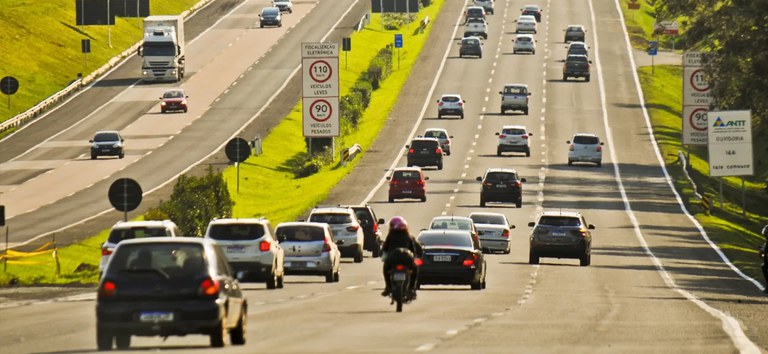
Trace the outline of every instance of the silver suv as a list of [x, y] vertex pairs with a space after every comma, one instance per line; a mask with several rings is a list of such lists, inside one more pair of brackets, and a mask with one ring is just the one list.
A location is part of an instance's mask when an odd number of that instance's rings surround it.
[[494, 0], [475, 0], [474, 2], [476, 6], [484, 7], [483, 8], [486, 14], [494, 15]]
[[526, 126], [518, 125], [506, 125], [502, 127], [502, 131], [494, 133], [498, 136], [497, 156], [501, 156], [505, 152], [518, 152], [525, 153], [526, 158], [530, 156], [529, 137], [534, 134], [527, 132]]
[[169, 220], [157, 221], [119, 221], [114, 224], [111, 229], [107, 239], [101, 246], [101, 257], [99, 265], [99, 274], [102, 274], [115, 248], [120, 241], [137, 238], [157, 237], [170, 236], [174, 237], [180, 235], [177, 225], [173, 222]]
[[451, 155], [451, 140], [454, 136], [449, 135], [446, 129], [440, 128], [427, 128], [425, 131], [423, 136], [427, 138], [436, 138], [439, 142], [441, 148], [446, 155]]
[[324, 207], [320, 208], [314, 208], [310, 213], [308, 221], [310, 222], [325, 223], [330, 225], [333, 234], [336, 241], [343, 241], [343, 244], [339, 247], [342, 257], [354, 257], [354, 262], [359, 263], [363, 261], [364, 231], [353, 209], [346, 207]]
[[601, 167], [602, 155], [602, 147], [604, 144], [596, 134], [578, 133], [574, 135], [572, 139], [567, 141], [569, 145], [568, 163], [569, 167], [575, 162], [585, 162], [597, 164], [597, 167]]
[[232, 218], [230, 219], [214, 219], [209, 223], [204, 237], [220, 247], [224, 252], [237, 278], [242, 281], [248, 281], [265, 282], [268, 289], [282, 288], [284, 279], [284, 252], [278, 241], [273, 234], [271, 225], [268, 220], [261, 218], [244, 218], [240, 219]]
[[459, 94], [445, 94], [437, 101], [438, 105], [438, 119], [440, 119], [446, 115], [458, 115], [462, 120], [464, 117], [464, 105], [466, 101], [462, 99]]

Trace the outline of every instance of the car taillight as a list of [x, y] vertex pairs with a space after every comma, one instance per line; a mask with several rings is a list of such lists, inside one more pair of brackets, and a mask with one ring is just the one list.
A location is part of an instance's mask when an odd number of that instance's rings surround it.
[[400, 271], [404, 271], [406, 267], [404, 266], [406, 265], [401, 264], [397, 264], [395, 267], [396, 270]]
[[324, 245], [322, 251], [323, 252], [330, 252], [331, 250], [330, 242], [326, 237], [324, 241]]
[[521, 137], [522, 139], [526, 139], [526, 141], [529, 137], [527, 134], [526, 135], [522, 135]]
[[461, 107], [463, 107], [463, 102], [460, 101], [459, 103], [458, 101], [458, 105]]
[[505, 134], [501, 134], [500, 133], [499, 138], [506, 138], [506, 135]]
[[521, 188], [522, 186], [522, 182], [520, 181], [516, 181], [515, 183], [516, 187]]
[[493, 186], [493, 183], [489, 182], [486, 182], [482, 184], [485, 185], [483, 186], [489, 187]]
[[580, 229], [579, 231], [579, 235], [582, 237], [586, 237], [587, 235], [587, 230], [585, 229]]
[[421, 258], [416, 258], [415, 257], [414, 262], [416, 266], [420, 266], [423, 265], [424, 262], [423, 261]]
[[112, 254], [113, 252], [107, 248], [106, 247], [101, 249], [101, 255], [104, 256], [108, 256]]
[[598, 145], [596, 148], [597, 153], [598, 152], [601, 152], [602, 151], [602, 147]]
[[441, 101], [442, 102], [438, 102], [438, 106], [440, 107], [443, 106], [443, 102]]
[[502, 233], [502, 237], [507, 238], [511, 237], [510, 236], [510, 231], [508, 230], [504, 230]]
[[423, 180], [419, 180], [415, 183], [420, 186], [424, 186], [425, 185], [425, 181]]
[[436, 147], [435, 153], [438, 154], [442, 154], [442, 149], [438, 147], [437, 149]]
[[446, 140], [444, 143], [445, 145], [449, 145], [451, 143], [450, 140]]
[[410, 154], [414, 154], [415, 153], [415, 149], [411, 148], [410, 147], [409, 152]]
[[218, 281], [211, 278], [207, 278], [200, 283], [199, 291], [199, 295], [206, 296], [213, 296], [218, 294], [220, 290], [220, 285]]
[[271, 247], [269, 242], [265, 241], [261, 241], [259, 244], [259, 250], [263, 252], [269, 251]]
[[116, 284], [112, 281], [104, 281], [102, 284], [101, 288], [99, 290], [99, 296], [102, 297], [114, 297], [116, 294]]
[[378, 223], [375, 223], [374, 221], [373, 226], [373, 232], [375, 233], [377, 232], [379, 228]]
[[475, 254], [472, 254], [467, 257], [467, 258], [463, 260], [462, 265], [465, 266], [472, 266], [475, 264], [476, 260], [479, 257]]
[[572, 143], [569, 147], [569, 151], [574, 151], [574, 146]]
[[355, 226], [350, 226], [346, 227], [346, 230], [350, 232], [355, 232], [359, 229], [359, 225], [353, 225]]

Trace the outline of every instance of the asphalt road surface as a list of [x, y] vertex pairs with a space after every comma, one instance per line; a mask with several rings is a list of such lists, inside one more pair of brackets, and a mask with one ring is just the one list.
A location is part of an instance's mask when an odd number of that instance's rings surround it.
[[[677, 202], [659, 162], [643, 111], [634, 76], [634, 65], [619, 16], [618, 3], [610, 0], [540, 1], [544, 11], [535, 55], [511, 55], [514, 22], [524, 1], [497, 1], [495, 15], [489, 16], [490, 29], [483, 59], [457, 58], [461, 16], [467, 2], [448, 1], [435, 21], [432, 36], [381, 136], [354, 171], [331, 194], [327, 203], [370, 203], [381, 217], [406, 216], [413, 232], [426, 227], [431, 218], [438, 215], [463, 215], [482, 210], [504, 212], [517, 228], [512, 231], [512, 252], [508, 255], [488, 255], [488, 289], [473, 291], [461, 286], [424, 286], [417, 299], [399, 314], [379, 293], [383, 286], [380, 260], [367, 257], [363, 263], [343, 262], [340, 283], [325, 284], [322, 277], [288, 277], [284, 289], [266, 290], [263, 284], [246, 284], [249, 307], [248, 345], [211, 350], [206, 337], [133, 338], [134, 351], [252, 353], [346, 352], [394, 353], [411, 352], [463, 353], [557, 352], [758, 353], [768, 348], [768, 329], [765, 318], [766, 299], [751, 281], [741, 278], [711, 248]], [[76, 353], [96, 351], [93, 291], [53, 301], [1, 309], [3, 351], [26, 353]], [[580, 267], [577, 260], [542, 259], [541, 265], [528, 265], [527, 225], [541, 209], [580, 210], [594, 225], [592, 266]], [[405, 165], [402, 148], [413, 135], [429, 127], [444, 127], [454, 136], [451, 156], [446, 156], [443, 171], [428, 170], [428, 201], [387, 203], [386, 188], [377, 185], [392, 165]], [[479, 208], [479, 183], [474, 180], [490, 167], [512, 167], [526, 178], [522, 208], [497, 203]], [[587, 41], [592, 47], [592, 82], [561, 81], [561, 67], [565, 52], [562, 29], [573, 23], [583, 24], [589, 29]], [[576, 132], [597, 133], [605, 142], [602, 167], [567, 165], [567, 141]], [[495, 155], [496, 133], [503, 124], [524, 124], [533, 134], [531, 157]], [[499, 115], [499, 90], [504, 83], [526, 83], [532, 91], [530, 115]], [[442, 93], [460, 93], [468, 103], [465, 119], [437, 119], [435, 101]], [[239, 85], [229, 90], [232, 98]]]

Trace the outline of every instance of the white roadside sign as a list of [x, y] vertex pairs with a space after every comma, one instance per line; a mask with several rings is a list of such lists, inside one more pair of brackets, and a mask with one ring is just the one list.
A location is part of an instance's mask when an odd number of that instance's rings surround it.
[[705, 52], [697, 51], [686, 51], [683, 55], [683, 65], [687, 67], [690, 66], [704, 66], [704, 61], [706, 54]]
[[302, 77], [303, 135], [308, 138], [324, 138], [340, 136], [339, 103], [339, 43], [322, 42], [322, 43], [301, 43], [302, 59]]
[[686, 145], [707, 145], [708, 135], [707, 130], [708, 106], [683, 106], [682, 132], [683, 144]]
[[683, 72], [683, 105], [709, 106], [712, 101], [712, 95], [710, 91], [710, 86], [705, 76], [705, 72], [703, 67], [684, 67]]
[[303, 77], [303, 97], [320, 97], [339, 96], [339, 82], [338, 75], [339, 59], [337, 58], [306, 58], [302, 59]]
[[754, 172], [754, 166], [752, 146], [751, 111], [709, 111], [708, 116], [708, 144], [710, 176], [752, 176]]
[[303, 133], [305, 137], [324, 137], [339, 136], [339, 114], [338, 110], [339, 102], [339, 97], [311, 98], [303, 98], [303, 108], [304, 116]]

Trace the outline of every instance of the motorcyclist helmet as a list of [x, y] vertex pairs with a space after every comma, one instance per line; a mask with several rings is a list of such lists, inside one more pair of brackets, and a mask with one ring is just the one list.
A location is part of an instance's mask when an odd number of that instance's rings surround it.
[[406, 221], [403, 217], [399, 216], [395, 216], [390, 219], [389, 224], [389, 229], [392, 230], [407, 230], [408, 226]]

